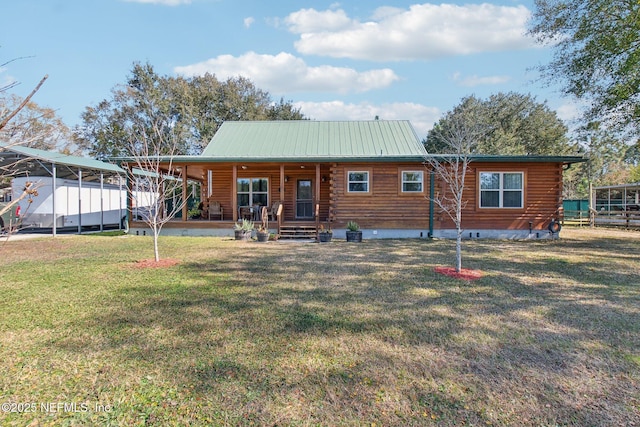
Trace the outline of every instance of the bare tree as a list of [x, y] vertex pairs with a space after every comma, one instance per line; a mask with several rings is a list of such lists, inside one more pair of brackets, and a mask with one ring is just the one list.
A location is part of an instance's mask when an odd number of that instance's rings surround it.
[[[44, 83], [49, 75], [45, 75], [27, 97], [15, 108], [6, 108], [0, 105], [0, 143], [9, 139], [4, 136], [4, 130], [12, 119], [19, 114], [21, 110], [25, 108], [31, 99]], [[11, 210], [17, 203], [25, 198], [30, 198], [37, 194], [37, 189], [39, 185], [36, 183], [31, 183], [25, 187], [20, 195], [9, 202], [0, 207], [0, 216]], [[0, 168], [0, 182], [5, 182], [14, 176], [18, 168], [18, 163], [11, 163]], [[13, 142], [0, 144], [0, 154], [9, 148], [14, 145], [26, 143], [28, 141]], [[0, 88], [0, 93], [4, 92], [15, 86], [13, 83]], [[10, 234], [15, 228], [13, 227], [5, 228], [6, 225], [1, 226]]]
[[[184, 173], [186, 169], [174, 166], [174, 157], [178, 154], [182, 135], [175, 124], [175, 119], [161, 97], [150, 97], [145, 94], [138, 98], [135, 107], [143, 113], [128, 122], [128, 134], [130, 135], [126, 149], [129, 155], [125, 161], [128, 178], [128, 192], [136, 206], [131, 213], [148, 225], [152, 232], [154, 249], [154, 257], [156, 262], [160, 260], [158, 239], [164, 225], [175, 217], [177, 213], [182, 211], [188, 200], [188, 195], [183, 194], [184, 182], [187, 178]], [[174, 203], [166, 204], [167, 199], [172, 199]]]
[[465, 181], [469, 166], [472, 160], [472, 156], [478, 143], [486, 136], [490, 129], [484, 124], [480, 117], [477, 103], [471, 98], [465, 98], [460, 105], [450, 112], [435, 125], [432, 131], [432, 137], [437, 140], [441, 153], [437, 155], [427, 155], [426, 164], [433, 172], [432, 178], [442, 183], [444, 187], [443, 191], [438, 191], [431, 200], [437, 207], [453, 221], [456, 229], [456, 271], [460, 272], [462, 268], [462, 213], [466, 206], [467, 202], [465, 198]]

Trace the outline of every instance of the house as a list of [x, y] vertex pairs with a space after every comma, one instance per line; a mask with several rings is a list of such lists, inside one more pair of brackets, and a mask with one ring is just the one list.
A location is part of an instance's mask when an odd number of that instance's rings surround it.
[[[434, 192], [446, 191], [441, 182], [431, 181], [429, 166], [425, 164], [426, 152], [410, 123], [406, 121], [375, 120], [371, 121], [258, 121], [225, 122], [200, 156], [178, 156], [171, 159], [173, 168], [178, 168], [192, 181], [199, 182], [205, 207], [214, 202], [222, 211], [213, 218], [190, 220], [184, 207], [181, 219], [167, 223], [162, 232], [169, 234], [194, 235], [230, 235], [233, 224], [245, 215], [254, 218], [259, 206], [282, 205], [270, 228], [284, 235], [303, 235], [306, 230], [314, 233], [319, 224], [333, 228], [336, 237], [344, 237], [346, 222], [353, 220], [359, 223], [366, 238], [403, 237], [447, 237], [455, 235], [451, 220], [429, 204]], [[546, 237], [548, 224], [561, 214], [563, 169], [572, 163], [583, 161], [582, 157], [554, 156], [474, 156], [467, 177], [467, 204], [463, 213], [463, 225], [466, 237], [492, 237], [509, 238]], [[132, 230], [145, 228], [143, 223], [134, 221], [129, 224]], [[188, 193], [185, 179], [183, 197]]]

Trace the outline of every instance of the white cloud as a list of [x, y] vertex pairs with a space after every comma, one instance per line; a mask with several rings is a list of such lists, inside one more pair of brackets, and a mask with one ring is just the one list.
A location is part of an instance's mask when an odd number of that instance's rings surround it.
[[262, 55], [253, 52], [249, 52], [241, 56], [224, 55], [191, 65], [175, 67], [174, 72], [186, 76], [203, 75], [208, 72], [222, 79], [241, 75], [250, 79], [259, 87], [270, 92], [284, 93], [316, 91], [342, 93], [341, 94], [362, 92], [387, 87], [400, 78], [389, 68], [371, 70], [360, 72], [351, 68], [330, 66], [326, 65], [314, 67], [307, 65], [305, 61], [290, 54], [282, 52], [276, 55]]
[[469, 87], [474, 87], [484, 85], [495, 85], [505, 83], [510, 80], [510, 76], [479, 76], [475, 75], [463, 77], [460, 73], [455, 73], [452, 80], [460, 86]]
[[124, 0], [122, 1], [135, 3], [154, 4], [158, 4], [168, 6], [176, 6], [184, 4], [190, 4], [192, 0]]
[[248, 17], [244, 19], [244, 26], [247, 28], [251, 27], [251, 26], [255, 21], [256, 20], [252, 17]]
[[340, 9], [336, 10], [317, 11], [314, 9], [303, 9], [292, 13], [284, 18], [284, 22], [288, 27], [291, 32], [299, 34], [320, 31], [339, 31], [348, 28], [354, 23], [349, 19], [344, 11]]
[[295, 107], [299, 107], [304, 115], [313, 120], [372, 120], [377, 116], [382, 120], [410, 120], [419, 138], [423, 140], [436, 121], [441, 117], [441, 111], [437, 108], [414, 103], [406, 103], [398, 102], [394, 103], [374, 104], [367, 102], [354, 104], [336, 100], [327, 102], [294, 102]]
[[283, 21], [291, 32], [301, 35], [295, 46], [300, 53], [334, 57], [362, 59], [379, 61], [423, 59], [427, 60], [442, 57], [493, 51], [501, 51], [530, 48], [535, 46], [534, 40], [526, 36], [526, 24], [531, 12], [524, 6], [509, 7], [484, 3], [460, 6], [452, 4], [418, 4], [406, 9], [387, 7], [376, 9], [370, 21], [362, 22], [349, 18], [343, 10], [317, 11], [313, 9], [303, 9], [287, 16]]

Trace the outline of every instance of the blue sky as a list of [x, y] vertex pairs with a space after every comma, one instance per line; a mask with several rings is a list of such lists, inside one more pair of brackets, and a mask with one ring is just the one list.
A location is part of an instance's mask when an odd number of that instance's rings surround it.
[[299, 106], [307, 117], [318, 120], [410, 119], [421, 139], [441, 115], [459, 103], [461, 98], [472, 94], [484, 98], [494, 93], [513, 91], [532, 94], [540, 102], [547, 101], [563, 120], [575, 117], [574, 103], [536, 81], [538, 74], [531, 68], [550, 59], [550, 50], [536, 45], [525, 33], [526, 22], [533, 8], [532, 1], [457, 2], [433, 3], [400, 0], [332, 1], [277, 0], [22, 0], [5, 2], [0, 30], [0, 64], [20, 57], [0, 69], [0, 86], [12, 81], [21, 82], [12, 92], [25, 97], [46, 73], [50, 76], [33, 101], [54, 109], [68, 126], [78, 125], [84, 108], [109, 98], [112, 87], [125, 82], [134, 62], [150, 62], [158, 74], [191, 76], [211, 72], [221, 79], [244, 74], [276, 100], [281, 97]]

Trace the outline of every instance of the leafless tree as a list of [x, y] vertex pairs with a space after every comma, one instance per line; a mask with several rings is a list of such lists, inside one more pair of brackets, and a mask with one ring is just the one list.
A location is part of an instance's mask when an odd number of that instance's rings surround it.
[[[124, 164], [128, 174], [128, 192], [136, 206], [131, 213], [146, 223], [152, 231], [155, 262], [160, 260], [158, 239], [164, 225], [175, 217], [177, 213], [182, 211], [188, 200], [188, 195], [183, 194], [184, 182], [187, 178], [184, 174], [184, 168], [176, 167], [173, 160], [180, 148], [181, 135], [177, 130], [174, 119], [164, 108], [164, 104], [160, 98], [141, 97], [135, 106], [140, 110], [146, 110], [143, 118], [131, 120], [128, 124], [130, 135], [126, 149], [128, 156]], [[174, 203], [166, 204], [167, 199], [172, 199]]]
[[[5, 138], [4, 133], [5, 129], [12, 119], [16, 117], [20, 112], [29, 103], [31, 99], [44, 83], [49, 76], [45, 75], [27, 97], [14, 108], [5, 108], [5, 106], [0, 106], [0, 140], [3, 144], [0, 147], [0, 155], [4, 151], [15, 145], [27, 143], [29, 141], [17, 141], [4, 143], [11, 138]], [[20, 195], [4, 205], [0, 207], [0, 216], [11, 210], [17, 203], [26, 198], [30, 198], [37, 194], [37, 189], [39, 185], [36, 183], [29, 183], [22, 191]], [[17, 164], [9, 164], [0, 168], [0, 182], [5, 182], [12, 178], [18, 169]], [[0, 88], [0, 93], [4, 92], [15, 86], [15, 84], [10, 84]], [[10, 227], [4, 230], [10, 232], [14, 229]]]
[[450, 112], [434, 126], [433, 135], [438, 141], [441, 152], [437, 154], [431, 154], [426, 157], [426, 165], [433, 173], [433, 178], [443, 185], [443, 191], [438, 191], [431, 200], [437, 207], [453, 221], [456, 229], [456, 271], [460, 272], [462, 268], [462, 213], [468, 203], [465, 197], [465, 181], [475, 148], [480, 141], [486, 136], [490, 129], [480, 119], [476, 104], [469, 97], [451, 112]]

